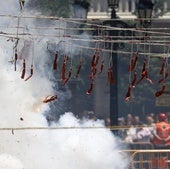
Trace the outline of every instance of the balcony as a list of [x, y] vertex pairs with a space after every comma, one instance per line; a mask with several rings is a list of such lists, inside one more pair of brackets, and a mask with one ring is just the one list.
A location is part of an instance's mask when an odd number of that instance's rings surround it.
[[[106, 0], [91, 0], [91, 4], [90, 9], [88, 15], [88, 19], [106, 19], [110, 18], [110, 13], [107, 2]], [[124, 18], [131, 19], [136, 18], [136, 15], [134, 14], [135, 10], [135, 0], [120, 0], [119, 3], [119, 8], [117, 10], [117, 16], [120, 18]], [[168, 12], [170, 9], [170, 1], [166, 0], [168, 1], [164, 2], [163, 8], [164, 12], [165, 10], [167, 13], [161, 17], [165, 18], [170, 18], [170, 12]]]

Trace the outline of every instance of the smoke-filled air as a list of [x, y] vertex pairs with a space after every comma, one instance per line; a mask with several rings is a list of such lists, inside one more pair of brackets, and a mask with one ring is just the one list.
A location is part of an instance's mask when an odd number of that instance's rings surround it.
[[[45, 96], [57, 94], [54, 88], [54, 83], [51, 79], [52, 75], [51, 70], [46, 70], [49, 59], [46, 50], [47, 48], [48, 37], [43, 37], [17, 36], [21, 38], [17, 41], [14, 37], [16, 37], [18, 32], [22, 34], [22, 29], [18, 30], [16, 27], [22, 24], [24, 33], [29, 31], [30, 27], [37, 23], [39, 19], [21, 19], [4, 16], [7, 15], [21, 16], [19, 2], [14, 0], [1, 1], [0, 9], [1, 21], [1, 32], [7, 32], [12, 35], [8, 38], [5, 33], [0, 35], [0, 86], [1, 90], [0, 95], [0, 163], [0, 169], [86, 169], [124, 169], [126, 166], [126, 158], [119, 153], [120, 146], [118, 144], [118, 138], [114, 137], [111, 131], [104, 126], [104, 122], [101, 120], [92, 121], [85, 118], [80, 120], [74, 116], [74, 112], [67, 112], [61, 115], [58, 121], [49, 126], [44, 115], [46, 112], [50, 112], [50, 108], [49, 104], [42, 101]], [[25, 60], [26, 66], [24, 78], [20, 78], [23, 71], [23, 63]], [[24, 16], [29, 15], [29, 11], [26, 8], [22, 15]], [[30, 70], [33, 64], [33, 73], [32, 77]], [[15, 51], [18, 55], [18, 59], [15, 58]], [[34, 34], [38, 33], [37, 29]], [[59, 96], [62, 97], [62, 92]]]

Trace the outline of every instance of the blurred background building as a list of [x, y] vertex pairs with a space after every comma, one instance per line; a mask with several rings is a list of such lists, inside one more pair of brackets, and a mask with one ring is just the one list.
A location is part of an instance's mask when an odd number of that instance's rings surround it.
[[[110, 12], [108, 6], [107, 1], [101, 0], [91, 0], [90, 4], [90, 8], [88, 14], [88, 18], [100, 18], [98, 19], [106, 18], [110, 18]], [[117, 16], [121, 18], [136, 18], [136, 15], [134, 15], [136, 8], [135, 4], [136, 0], [119, 0], [119, 6], [117, 10]], [[156, 11], [161, 15], [162, 15], [161, 17], [165, 18], [169, 18], [170, 16], [170, 11], [169, 13], [170, 7], [170, 1], [166, 0], [162, 0], [161, 3], [162, 4], [158, 7], [160, 8], [159, 11]]]

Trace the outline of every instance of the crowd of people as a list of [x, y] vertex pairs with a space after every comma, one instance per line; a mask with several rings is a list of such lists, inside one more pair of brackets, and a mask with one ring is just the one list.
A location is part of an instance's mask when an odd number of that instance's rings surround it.
[[142, 144], [148, 143], [152, 144], [155, 148], [170, 148], [170, 125], [167, 114], [163, 113], [161, 113], [156, 116], [153, 114], [147, 115], [144, 121], [145, 122], [141, 121], [139, 116], [133, 116], [130, 114], [127, 115], [126, 119], [122, 117], [123, 118], [119, 118], [119, 126], [118, 135], [124, 142], [129, 143], [144, 143]]

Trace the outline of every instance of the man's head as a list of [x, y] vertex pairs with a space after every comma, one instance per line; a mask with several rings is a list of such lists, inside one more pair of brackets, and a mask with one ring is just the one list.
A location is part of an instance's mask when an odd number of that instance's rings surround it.
[[158, 117], [158, 118], [160, 122], [162, 121], [166, 121], [167, 119], [166, 114], [164, 113], [160, 113]]

